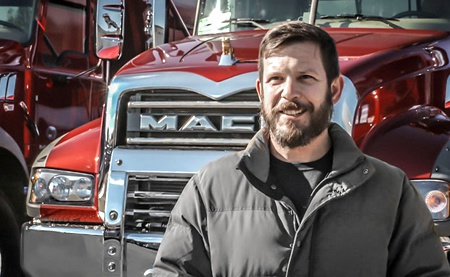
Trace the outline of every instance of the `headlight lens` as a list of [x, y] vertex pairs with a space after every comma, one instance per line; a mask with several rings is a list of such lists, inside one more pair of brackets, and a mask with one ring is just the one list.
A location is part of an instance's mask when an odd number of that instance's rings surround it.
[[411, 181], [420, 192], [421, 193], [430, 212], [433, 218], [439, 220], [445, 219], [449, 217], [449, 191], [450, 187], [448, 183], [444, 181], [440, 180], [430, 179], [425, 179], [421, 180], [413, 180]]
[[71, 183], [69, 179], [67, 177], [63, 176], [56, 176], [56, 177], [51, 178], [48, 186], [50, 193], [56, 200], [63, 201], [67, 200], [69, 197], [71, 189]]
[[93, 183], [90, 179], [83, 177], [76, 181], [74, 185], [74, 190], [77, 196], [81, 199], [85, 200], [89, 200], [92, 194], [93, 190]]
[[31, 188], [30, 203], [41, 204], [57, 204], [61, 202], [68, 204], [67, 202], [72, 202], [75, 204], [79, 204], [90, 203], [93, 197], [94, 187], [94, 178], [92, 175], [65, 171], [42, 169], [36, 169], [31, 178]]
[[40, 178], [36, 178], [36, 180], [34, 183], [34, 195], [37, 201], [44, 201], [48, 199], [50, 195], [47, 185], [44, 179]]

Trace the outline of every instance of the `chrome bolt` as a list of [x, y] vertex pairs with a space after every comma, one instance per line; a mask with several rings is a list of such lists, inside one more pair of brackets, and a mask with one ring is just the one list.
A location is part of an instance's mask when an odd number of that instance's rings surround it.
[[109, 272], [115, 272], [116, 268], [116, 266], [115, 262], [111, 262], [107, 265], [109, 266], [107, 267]]
[[118, 159], [117, 158], [116, 163], [118, 166], [122, 165], [123, 161], [121, 159]]
[[113, 256], [117, 253], [117, 250], [115, 246], [109, 246], [107, 251], [108, 255]]
[[116, 220], [118, 217], [118, 212], [114, 210], [112, 210], [109, 214], [109, 218], [112, 220]]

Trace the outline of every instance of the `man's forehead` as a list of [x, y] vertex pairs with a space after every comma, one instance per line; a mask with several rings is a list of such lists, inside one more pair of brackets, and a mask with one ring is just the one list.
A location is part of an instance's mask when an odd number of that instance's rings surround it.
[[303, 67], [316, 67], [318, 66], [323, 67], [322, 60], [320, 53], [320, 48], [315, 44], [309, 45], [292, 45], [279, 49], [273, 51], [267, 56], [263, 60], [264, 67], [268, 69], [272, 67], [272, 68], [283, 67], [290, 63], [294, 63], [298, 66]]
[[290, 49], [313, 49], [318, 52], [319, 55], [320, 53], [320, 47], [318, 43], [317, 42], [309, 41], [293, 41], [287, 43], [281, 44], [275, 47], [266, 49], [265, 51], [264, 58], [267, 58], [272, 56], [276, 56], [285, 55], [285, 52], [289, 52]]

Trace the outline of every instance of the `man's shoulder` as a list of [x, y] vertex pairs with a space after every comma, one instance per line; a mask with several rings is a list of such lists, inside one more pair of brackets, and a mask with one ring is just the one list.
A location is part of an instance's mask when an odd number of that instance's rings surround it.
[[224, 156], [215, 160], [209, 162], [200, 169], [195, 176], [196, 181], [197, 185], [202, 187], [209, 186], [213, 184], [231, 183], [236, 182], [238, 177], [239, 179], [242, 173], [237, 167], [237, 166], [242, 155], [241, 152], [235, 152]]
[[241, 158], [241, 152], [230, 154], [208, 163], [196, 174], [194, 176], [191, 184], [204, 200], [208, 210], [227, 210], [240, 209], [249, 203], [253, 203], [251, 199], [262, 197], [246, 178], [242, 171], [238, 168], [238, 164]]
[[234, 171], [236, 168], [238, 163], [242, 156], [242, 152], [233, 152], [235, 153], [230, 153], [223, 156], [219, 158], [209, 162], [202, 167], [199, 171], [199, 174], [212, 174], [224, 171]]
[[405, 172], [401, 169], [394, 165], [388, 163], [380, 159], [371, 156], [365, 155], [366, 158], [363, 170], [363, 175], [366, 169], [371, 177], [367, 180], [372, 184], [376, 184], [377, 189], [383, 188], [382, 190], [391, 194], [391, 196], [398, 195], [399, 197], [403, 193], [405, 189], [410, 189], [412, 186]]

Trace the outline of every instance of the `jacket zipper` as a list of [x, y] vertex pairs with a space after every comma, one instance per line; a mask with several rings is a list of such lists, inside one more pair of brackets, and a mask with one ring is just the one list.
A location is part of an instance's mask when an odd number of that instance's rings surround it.
[[[306, 221], [310, 219], [312, 215], [316, 213], [322, 207], [334, 200], [345, 196], [351, 192], [357, 187], [361, 184], [358, 184], [348, 189], [345, 193], [335, 197], [330, 198], [325, 201], [312, 210], [309, 214], [305, 214], [300, 223], [298, 225], [299, 220], [298, 216], [294, 209], [291, 208], [287, 203], [280, 201], [286, 205], [295, 215], [294, 224], [294, 229], [297, 221], [298, 227], [296, 230], [289, 258], [285, 275], [285, 277], [288, 277], [290, 270], [295, 248], [299, 242], [297, 239], [299, 234], [306, 222]], [[309, 199], [308, 206], [310, 205], [313, 198], [316, 192], [326, 184], [329, 183], [328, 181], [335, 177], [343, 174], [350, 171], [355, 168], [363, 161], [358, 159], [358, 162], [347, 170], [339, 173], [335, 172], [337, 171], [332, 171], [326, 175], [324, 179], [314, 188], [311, 194]]]

